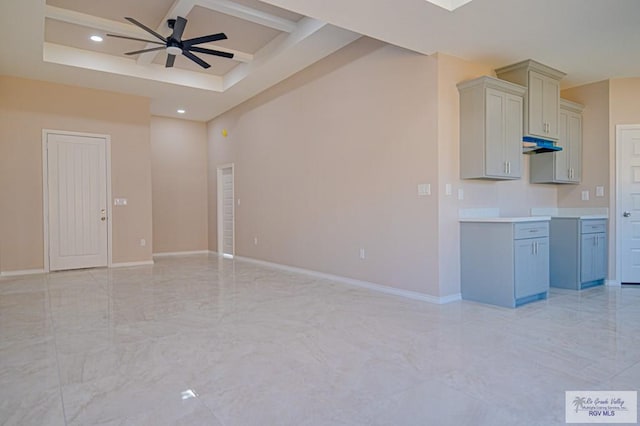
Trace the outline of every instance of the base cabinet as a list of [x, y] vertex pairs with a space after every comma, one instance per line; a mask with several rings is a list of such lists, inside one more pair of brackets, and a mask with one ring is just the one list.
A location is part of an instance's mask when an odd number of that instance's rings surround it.
[[550, 226], [550, 254], [551, 258], [550, 267], [550, 284], [554, 287], [578, 290], [598, 285], [604, 284], [607, 274], [608, 263], [607, 258], [607, 219], [561, 218], [552, 218]]
[[531, 222], [461, 222], [461, 287], [463, 299], [470, 300], [507, 307], [515, 307], [547, 297], [549, 286], [549, 221], [535, 221]]

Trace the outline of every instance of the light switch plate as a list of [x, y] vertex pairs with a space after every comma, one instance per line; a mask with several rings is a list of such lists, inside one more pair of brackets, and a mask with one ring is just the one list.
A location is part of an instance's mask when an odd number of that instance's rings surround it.
[[581, 197], [582, 201], [588, 201], [590, 197], [589, 191], [587, 190], [583, 190], [581, 194]]
[[599, 197], [604, 197], [604, 186], [596, 186], [596, 196]]
[[424, 196], [431, 195], [431, 185], [429, 184], [418, 184], [418, 195], [420, 196]]
[[458, 191], [458, 200], [463, 200], [464, 198], [464, 190], [461, 188], [459, 188]]

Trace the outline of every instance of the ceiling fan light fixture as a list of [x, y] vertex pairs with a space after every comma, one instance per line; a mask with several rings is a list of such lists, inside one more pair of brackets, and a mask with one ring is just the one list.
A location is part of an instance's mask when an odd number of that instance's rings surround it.
[[89, 39], [95, 42], [102, 42], [103, 40], [103, 38], [101, 36], [97, 35], [92, 35]]
[[183, 114], [187, 111], [183, 109], [179, 109], [178, 108], [177, 113], [182, 114]]
[[182, 53], [182, 49], [180, 47], [174, 46], [168, 46], [166, 49], [167, 53], [173, 55], [179, 55]]

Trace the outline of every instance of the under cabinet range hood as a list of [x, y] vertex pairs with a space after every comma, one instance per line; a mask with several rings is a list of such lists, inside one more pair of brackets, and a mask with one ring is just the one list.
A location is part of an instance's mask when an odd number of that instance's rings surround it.
[[523, 139], [523, 154], [534, 154], [550, 152], [554, 152], [561, 151], [562, 147], [556, 145], [554, 141], [547, 140], [533, 137], [529, 136], [525, 136]]

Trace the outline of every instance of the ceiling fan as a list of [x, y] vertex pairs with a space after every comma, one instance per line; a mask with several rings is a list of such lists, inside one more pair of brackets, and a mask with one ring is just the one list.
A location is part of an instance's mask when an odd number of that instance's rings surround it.
[[131, 17], [125, 17], [125, 19], [154, 36], [162, 42], [112, 34], [107, 34], [107, 36], [125, 39], [133, 40], [162, 45], [161, 47], [152, 48], [129, 52], [124, 55], [134, 55], [153, 51], [166, 50], [168, 55], [166, 60], [165, 67], [173, 67], [177, 55], [181, 54], [193, 61], [205, 69], [211, 67], [209, 64], [191, 52], [208, 54], [228, 58], [233, 58], [234, 54], [226, 52], [199, 47], [194, 45], [227, 39], [227, 36], [223, 33], [212, 34], [185, 40], [181, 39], [187, 23], [187, 19], [179, 16], [175, 19], [170, 19], [166, 22], [173, 33], [167, 37], [164, 37], [148, 27]]

